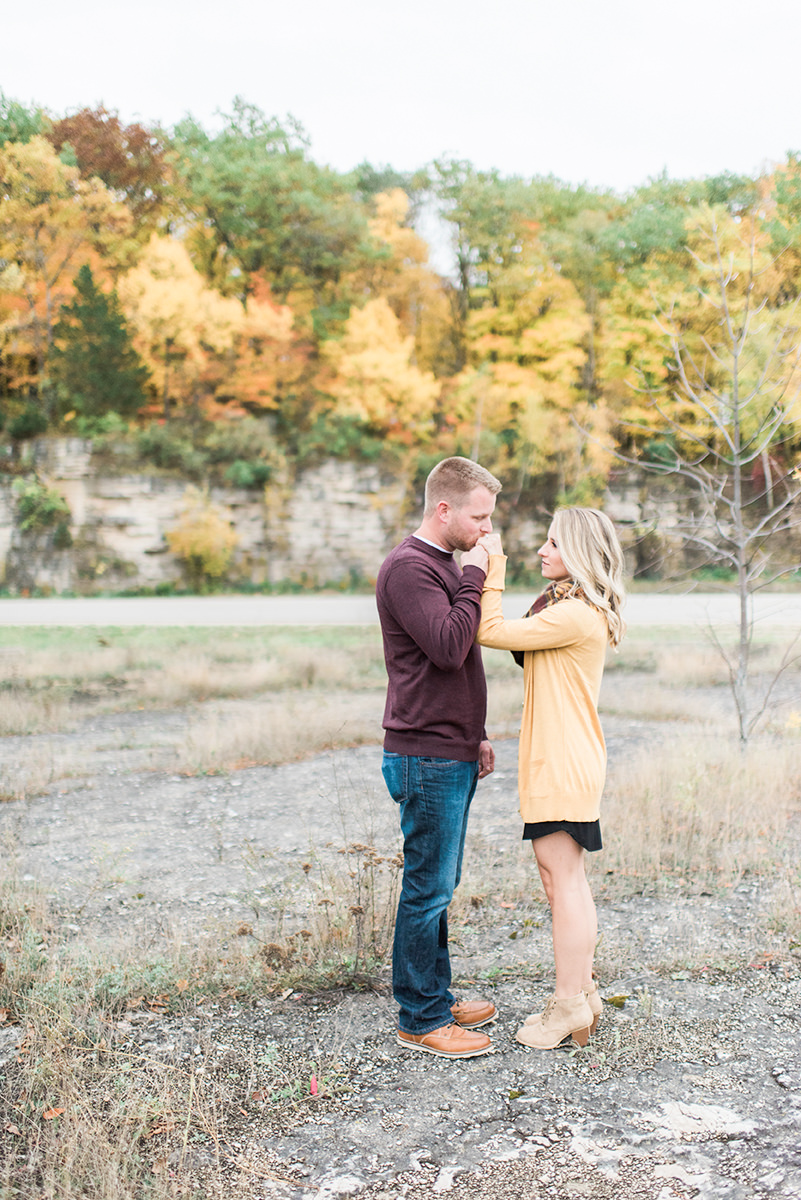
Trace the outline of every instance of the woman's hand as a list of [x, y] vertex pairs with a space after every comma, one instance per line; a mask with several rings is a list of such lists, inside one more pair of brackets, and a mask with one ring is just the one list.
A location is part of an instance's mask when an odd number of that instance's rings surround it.
[[476, 566], [486, 574], [488, 570], [489, 558], [487, 551], [479, 542], [470, 550], [463, 553], [461, 559], [462, 570], [468, 565], [472, 565]]
[[492, 533], [482, 536], [479, 540], [478, 545], [483, 547], [489, 556], [496, 555], [503, 555], [502, 543], [500, 534], [496, 533]]

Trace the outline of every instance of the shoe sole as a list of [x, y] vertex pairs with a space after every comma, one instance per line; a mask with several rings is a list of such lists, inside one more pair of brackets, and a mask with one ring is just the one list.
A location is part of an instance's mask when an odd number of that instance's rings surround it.
[[[523, 1026], [537, 1024], [541, 1017], [541, 1014], [536, 1014], [526, 1018]], [[595, 1015], [592, 1023], [589, 1028], [590, 1037], [596, 1034], [599, 1022], [599, 1016]], [[472, 1026], [463, 1026], [463, 1028], [475, 1028]]]
[[580, 1048], [585, 1046], [588, 1041], [590, 1033], [589, 1027], [588, 1027], [565, 1034], [560, 1041], [548, 1046], [537, 1046], [521, 1040], [516, 1034], [516, 1040], [521, 1044], [531, 1049], [548, 1051], [560, 1049], [572, 1049], [575, 1044]]
[[406, 1049], [422, 1051], [436, 1056], [448, 1059], [463, 1059], [480, 1056], [484, 1054], [489, 1053], [492, 1049], [492, 1045], [479, 1049], [460, 1052], [445, 1052], [420, 1043], [410, 1043], [396, 1036], [397, 1044]]

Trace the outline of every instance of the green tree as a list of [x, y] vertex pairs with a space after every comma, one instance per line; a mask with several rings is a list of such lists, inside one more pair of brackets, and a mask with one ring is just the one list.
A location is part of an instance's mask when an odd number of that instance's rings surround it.
[[0, 90], [0, 147], [8, 142], [27, 143], [34, 137], [44, 133], [48, 123], [46, 116], [40, 108], [28, 107], [6, 96]]
[[358, 264], [375, 252], [369, 239], [365, 209], [353, 197], [349, 179], [313, 163], [307, 156], [306, 138], [300, 126], [290, 119], [283, 125], [238, 98], [221, 132], [211, 137], [194, 119], [187, 119], [174, 129], [175, 167], [184, 189], [186, 206], [192, 226], [187, 243], [195, 261], [210, 283], [229, 295], [248, 296], [254, 276], [263, 271], [277, 300], [290, 302], [297, 315], [307, 312], [318, 335], [347, 318], [353, 298], [347, 295], [347, 276]]
[[520, 179], [503, 180], [497, 172], [479, 172], [467, 161], [442, 160], [434, 163], [430, 173], [430, 187], [442, 215], [452, 228], [452, 242], [456, 263], [456, 285], [454, 310], [457, 343], [459, 347], [457, 369], [461, 368], [467, 360], [466, 329], [468, 314], [471, 310], [495, 299], [488, 290], [491, 268], [510, 267], [519, 254], [521, 225], [526, 220], [525, 185]]
[[145, 402], [149, 374], [133, 347], [129, 330], [115, 291], [108, 294], [96, 285], [90, 266], [83, 264], [75, 280], [75, 298], [71, 303], [62, 307], [59, 321], [54, 329], [55, 343], [52, 359], [53, 378], [60, 384], [71, 407], [84, 417], [96, 418], [110, 412], [126, 416], [133, 415]]

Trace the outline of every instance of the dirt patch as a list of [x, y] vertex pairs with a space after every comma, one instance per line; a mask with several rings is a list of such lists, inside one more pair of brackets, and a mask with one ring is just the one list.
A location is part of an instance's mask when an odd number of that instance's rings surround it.
[[[504, 1197], [654, 1197], [801, 1197], [801, 972], [798, 955], [772, 927], [779, 897], [769, 881], [746, 880], [717, 894], [602, 899], [599, 904], [601, 991], [606, 1001], [598, 1035], [578, 1053], [529, 1051], [514, 1042], [514, 1030], [551, 990], [550, 929], [545, 905], [532, 897], [530, 853], [519, 843], [514, 740], [497, 743], [498, 769], [479, 789], [472, 817], [461, 908], [454, 929], [454, 967], [463, 995], [490, 994], [499, 1008], [493, 1055], [455, 1064], [400, 1049], [394, 1041], [395, 1007], [387, 988], [360, 994], [263, 993], [250, 1003], [201, 1004], [181, 1017], [135, 1010], [108, 1027], [108, 1043], [193, 1072], [199, 1088], [224, 1078], [230, 1102], [222, 1139], [164, 1145], [165, 1169], [201, 1194], [240, 1196], [316, 1200], [345, 1195], [421, 1200], [444, 1193], [456, 1200]], [[263, 942], [308, 920], [308, 887], [302, 863], [342, 870], [341, 848], [358, 838], [389, 851], [398, 846], [394, 808], [382, 785], [376, 746], [326, 754], [307, 761], [216, 776], [188, 777], [141, 769], [147, 744], [169, 740], [170, 722], [147, 713], [100, 721], [81, 777], [55, 784], [44, 795], [0, 807], [0, 827], [15, 849], [19, 870], [45, 889], [75, 943], [140, 944], [201, 936], [216, 938], [222, 950], [246, 926]], [[658, 734], [647, 722], [606, 719], [611, 765]], [[283, 1055], [289, 1088], [281, 1103], [263, 1089], [265, 1066], [274, 1047]], [[23, 1031], [13, 1027], [0, 1031], [0, 1065], [13, 1059]]]

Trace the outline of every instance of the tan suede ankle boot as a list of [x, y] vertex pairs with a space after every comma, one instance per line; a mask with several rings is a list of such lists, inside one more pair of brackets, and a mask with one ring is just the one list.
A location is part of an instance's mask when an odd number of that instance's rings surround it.
[[553, 1049], [574, 1041], [581, 1046], [586, 1045], [593, 1019], [593, 1013], [589, 1005], [586, 994], [582, 991], [575, 996], [567, 998], [551, 997], [539, 1020], [529, 1024], [525, 1024], [516, 1032], [516, 1039], [523, 1044], [537, 1049]]
[[[603, 1007], [603, 1003], [598, 988], [597, 982], [593, 979], [591, 987], [583, 989], [588, 1001], [588, 1003], [593, 1015], [593, 1019], [590, 1028], [591, 1035], [596, 1032], [599, 1020]], [[543, 1012], [537, 1012], [526, 1017], [524, 1024], [527, 1025], [535, 1024], [541, 1021], [543, 1016]]]

